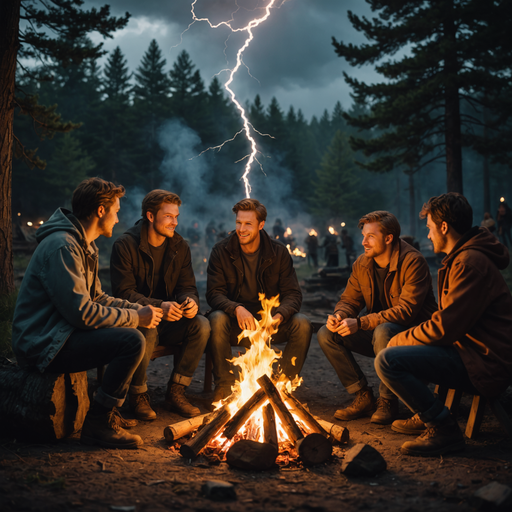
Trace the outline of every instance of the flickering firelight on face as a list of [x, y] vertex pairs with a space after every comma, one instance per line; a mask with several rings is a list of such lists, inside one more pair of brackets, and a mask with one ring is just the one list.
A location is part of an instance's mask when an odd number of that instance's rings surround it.
[[380, 229], [379, 222], [365, 223], [362, 230], [363, 239], [362, 243], [366, 256], [370, 258], [376, 258], [386, 252], [386, 245], [385, 236]]
[[155, 216], [150, 212], [148, 212], [148, 220], [153, 223], [153, 230], [161, 236], [171, 238], [174, 236], [175, 230], [178, 224], [179, 210], [178, 205], [169, 203], [163, 203], [162, 207], [160, 208]]
[[265, 221], [259, 222], [255, 211], [241, 211], [236, 214], [236, 232], [241, 246], [249, 246], [257, 241], [259, 236], [259, 231], [264, 227]]

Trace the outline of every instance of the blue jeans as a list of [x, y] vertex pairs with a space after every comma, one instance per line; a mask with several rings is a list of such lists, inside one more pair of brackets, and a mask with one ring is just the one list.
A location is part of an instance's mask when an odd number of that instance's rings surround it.
[[159, 344], [169, 346], [180, 345], [180, 352], [174, 356], [174, 367], [171, 377], [172, 382], [189, 386], [193, 375], [205, 350], [210, 333], [210, 324], [204, 316], [198, 314], [194, 318], [190, 319], [183, 317], [179, 320], [174, 322], [162, 321], [158, 327], [153, 329], [139, 328], [146, 338], [146, 348], [143, 359], [133, 375], [129, 391], [134, 394], [146, 393], [147, 389], [147, 368], [155, 347]]
[[[216, 386], [225, 386], [234, 384], [235, 377], [232, 372], [236, 373], [236, 368], [227, 360], [232, 359], [231, 346], [241, 345], [249, 349], [251, 341], [246, 337], [239, 342], [237, 338], [241, 331], [236, 318], [232, 318], [222, 311], [218, 310], [210, 313], [211, 335], [210, 340], [212, 352], [213, 372]], [[279, 331], [272, 336], [272, 344], [278, 344], [287, 343], [279, 362], [282, 371], [288, 378], [292, 379], [300, 373], [309, 348], [312, 334], [312, 326], [308, 318], [301, 314], [295, 314], [290, 319], [279, 326]]]
[[69, 337], [57, 355], [48, 366], [46, 371], [57, 373], [71, 373], [80, 372], [107, 365], [101, 385], [96, 394], [95, 400], [106, 407], [119, 407], [123, 404], [132, 376], [142, 359], [145, 351], [145, 339], [141, 332], [133, 328], [106, 328], [94, 330], [75, 330]]
[[[368, 385], [367, 380], [354, 357], [353, 352], [370, 357], [374, 357], [387, 346], [393, 336], [407, 329], [407, 327], [393, 323], [379, 324], [374, 330], [359, 330], [354, 334], [343, 337], [328, 330], [325, 325], [318, 331], [317, 336], [319, 344], [327, 358], [335, 370], [341, 382], [348, 392], [353, 394], [360, 390]], [[394, 399], [395, 395], [381, 382], [379, 389], [380, 396], [387, 399]]]
[[450, 388], [455, 388], [468, 392], [477, 393], [471, 382], [468, 373], [456, 348], [452, 346], [421, 346], [409, 346], [389, 347], [379, 353], [375, 361], [375, 369], [382, 382], [398, 396], [414, 414], [418, 414], [420, 419], [428, 425], [436, 424], [444, 417], [448, 415], [448, 411], [442, 402], [429, 389], [427, 383], [434, 383]]

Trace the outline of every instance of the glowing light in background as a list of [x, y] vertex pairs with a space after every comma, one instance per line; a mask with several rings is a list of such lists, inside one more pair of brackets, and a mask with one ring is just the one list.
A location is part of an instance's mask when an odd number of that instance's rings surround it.
[[[238, 161], [246, 159], [245, 170], [241, 178], [244, 182], [246, 197], [250, 198], [251, 186], [248, 179], [251, 169], [252, 164], [256, 161], [262, 167], [256, 157], [258, 152], [256, 142], [251, 133], [251, 129], [262, 135], [266, 135], [259, 132], [252, 126], [247, 117], [245, 110], [236, 98], [235, 93], [230, 87], [234, 79], [235, 74], [243, 63], [243, 54], [254, 37], [252, 31], [253, 29], [268, 19], [270, 15], [270, 10], [275, 7], [277, 0], [270, 0], [264, 9], [264, 15], [258, 18], [252, 19], [245, 27], [233, 28], [231, 24], [233, 21], [233, 13], [230, 20], [214, 24], [207, 18], [200, 18], [196, 16], [195, 7], [197, 0], [193, 0], [191, 7], [191, 11], [193, 20], [182, 34], [190, 29], [194, 23], [203, 21], [208, 23], [211, 28], [217, 28], [223, 26], [228, 27], [232, 33], [241, 32], [247, 32], [247, 37], [243, 45], [238, 49], [236, 59], [236, 64], [232, 69], [228, 70], [229, 77], [224, 86], [230, 97], [240, 114], [243, 124], [243, 128], [235, 134], [233, 138], [225, 141], [218, 146], [209, 148], [201, 153], [213, 149], [220, 150], [224, 144], [233, 140], [239, 134], [243, 132], [250, 143], [251, 151], [249, 155], [247, 155]], [[286, 1], [282, 0], [281, 5]]]
[[341, 227], [345, 227], [346, 225], [346, 223], [345, 222], [341, 222]]
[[500, 202], [505, 202], [505, 197], [501, 197], [500, 200]]
[[309, 232], [309, 236], [317, 236], [317, 232], [313, 229], [312, 228]]

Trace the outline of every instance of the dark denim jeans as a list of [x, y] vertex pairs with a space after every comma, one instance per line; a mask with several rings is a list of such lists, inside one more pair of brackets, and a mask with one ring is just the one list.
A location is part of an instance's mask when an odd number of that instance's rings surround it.
[[143, 357], [146, 343], [143, 335], [135, 328], [105, 328], [94, 330], [75, 330], [70, 336], [54, 359], [47, 368], [47, 372], [62, 373], [72, 373], [85, 371], [102, 366], [108, 365], [104, 374], [102, 383], [95, 396], [95, 400], [106, 407], [119, 407], [123, 404], [132, 376]]
[[146, 338], [146, 348], [144, 356], [133, 376], [129, 391], [134, 394], [146, 393], [147, 389], [147, 368], [154, 349], [158, 344], [169, 346], [180, 345], [180, 353], [174, 356], [174, 367], [170, 381], [188, 386], [191, 382], [193, 375], [205, 350], [210, 333], [210, 323], [203, 315], [197, 315], [191, 319], [183, 317], [178, 321], [173, 322], [163, 321], [158, 327], [153, 329], [139, 328]]
[[429, 389], [427, 383], [433, 383], [452, 388], [456, 388], [464, 391], [476, 393], [457, 349], [452, 346], [400, 346], [398, 347], [390, 347], [380, 352], [375, 361], [375, 369], [380, 378], [407, 406], [413, 413], [418, 414], [420, 419], [428, 425], [434, 425], [449, 413], [443, 404]]
[[[232, 385], [235, 378], [231, 370], [236, 374], [236, 369], [228, 360], [232, 358], [231, 346], [241, 345], [249, 349], [251, 341], [246, 337], [239, 342], [237, 338], [241, 331], [236, 319], [229, 316], [222, 311], [213, 311], [209, 316], [211, 327], [211, 335], [210, 340], [212, 352], [213, 372], [216, 386]], [[286, 322], [280, 325], [277, 333], [272, 336], [272, 345], [287, 343], [279, 362], [282, 371], [290, 380], [300, 373], [309, 349], [312, 333], [312, 326], [308, 318], [301, 314], [295, 314]]]
[[[354, 357], [353, 352], [370, 357], [374, 357], [387, 346], [393, 336], [407, 329], [407, 327], [393, 323], [379, 324], [376, 329], [366, 331], [360, 329], [354, 334], [343, 337], [328, 330], [325, 325], [318, 331], [317, 336], [319, 344], [327, 358], [335, 370], [341, 382], [348, 392], [353, 394], [368, 385], [367, 380]], [[379, 389], [380, 396], [387, 399], [392, 399], [396, 396], [381, 382]]]

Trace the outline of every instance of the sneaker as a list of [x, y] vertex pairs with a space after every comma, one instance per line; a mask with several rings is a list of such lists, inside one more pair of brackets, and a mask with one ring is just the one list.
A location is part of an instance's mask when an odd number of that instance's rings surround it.
[[136, 448], [142, 445], [143, 441], [140, 436], [129, 433], [119, 426], [118, 421], [118, 417], [114, 411], [110, 411], [106, 413], [97, 415], [87, 414], [82, 429], [80, 440], [82, 444], [89, 445], [98, 445], [107, 448]]
[[428, 427], [422, 422], [416, 413], [414, 416], [408, 419], [402, 420], [397, 420], [392, 423], [391, 428], [394, 431], [405, 434], [410, 435], [421, 435]]
[[149, 421], [155, 420], [157, 416], [155, 411], [151, 408], [149, 394], [147, 393], [143, 393], [139, 394], [129, 394], [129, 406], [131, 410], [138, 420]]
[[401, 448], [402, 453], [415, 456], [434, 456], [441, 455], [445, 453], [463, 450], [465, 446], [463, 435], [455, 419], [451, 415], [448, 419], [439, 425], [431, 427], [426, 426], [425, 432], [415, 440], [404, 443]]
[[138, 425], [138, 421], [135, 419], [128, 419], [123, 417], [120, 412], [115, 406], [113, 409], [114, 414], [115, 414], [118, 425], [122, 428], [130, 428], [134, 427]]
[[399, 404], [397, 398], [389, 399], [379, 397], [376, 402], [377, 409], [371, 418], [371, 422], [384, 425], [388, 425], [392, 423], [398, 417], [399, 411]]
[[185, 386], [174, 382], [169, 382], [165, 398], [165, 403], [168, 409], [172, 410], [185, 417], [192, 417], [200, 415], [200, 409], [192, 405], [185, 396]]
[[351, 405], [344, 409], [337, 410], [334, 415], [335, 418], [342, 420], [352, 420], [372, 414], [375, 410], [375, 401], [372, 390], [371, 388], [365, 388], [358, 391], [354, 400]]

